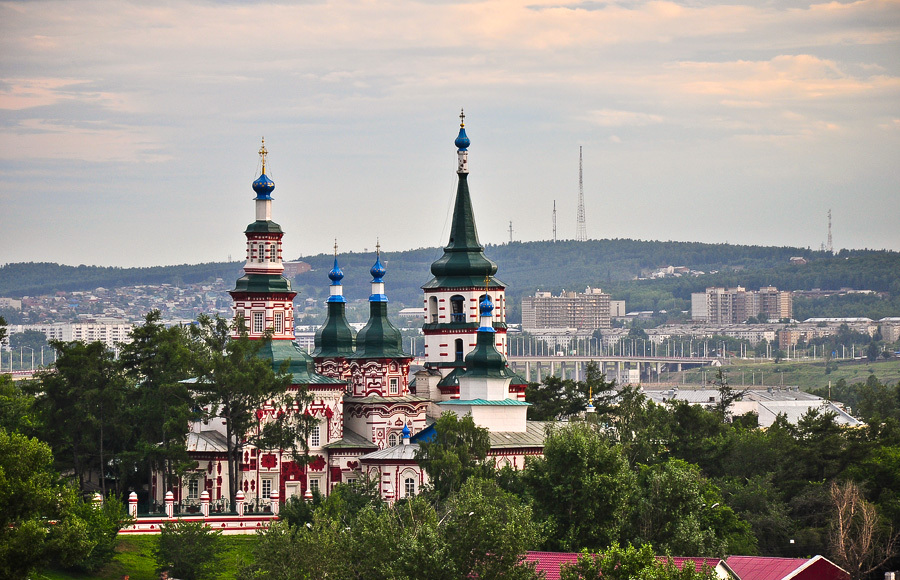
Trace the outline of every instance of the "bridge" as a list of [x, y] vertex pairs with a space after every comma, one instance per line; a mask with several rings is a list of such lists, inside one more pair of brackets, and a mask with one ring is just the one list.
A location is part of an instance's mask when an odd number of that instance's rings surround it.
[[540, 382], [544, 376], [553, 376], [558, 374], [562, 378], [570, 378], [583, 381], [588, 363], [595, 362], [608, 379], [615, 379], [619, 382], [660, 381], [661, 373], [667, 371], [677, 372], [689, 367], [718, 366], [722, 364], [721, 358], [710, 357], [644, 356], [611, 356], [607, 355], [593, 356], [582, 355], [562, 356], [507, 356], [511, 368], [530, 382]]

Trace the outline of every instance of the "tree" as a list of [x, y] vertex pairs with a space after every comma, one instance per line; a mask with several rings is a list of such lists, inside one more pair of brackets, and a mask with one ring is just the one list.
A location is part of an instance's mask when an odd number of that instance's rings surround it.
[[696, 567], [690, 562], [684, 562], [680, 570], [670, 558], [662, 562], [656, 558], [652, 547], [648, 543], [638, 548], [629, 544], [623, 548], [615, 543], [601, 553], [593, 554], [583, 550], [575, 564], [562, 564], [560, 576], [561, 580], [630, 580], [634, 579], [649, 580], [714, 580], [718, 578], [715, 571], [708, 566]]
[[840, 484], [833, 482], [830, 487], [830, 497], [832, 506], [832, 522], [829, 535], [829, 543], [834, 560], [850, 573], [852, 580], [860, 580], [879, 569], [900, 552], [900, 533], [881, 521], [875, 506], [864, 499], [858, 486], [853, 481]]
[[434, 426], [435, 435], [431, 440], [419, 442], [419, 448], [415, 454], [415, 459], [427, 472], [432, 486], [440, 499], [447, 498], [451, 493], [459, 490], [471, 476], [489, 476], [492, 470], [484, 461], [490, 448], [490, 441], [487, 429], [477, 426], [469, 413], [460, 419], [453, 411], [444, 411]]
[[101, 507], [82, 500], [73, 488], [59, 483], [58, 476], [52, 469], [53, 456], [49, 446], [40, 441], [0, 428], [0, 578], [25, 578], [33, 570], [42, 568], [54, 563], [63, 567], [89, 571], [95, 570], [112, 559], [117, 532], [126, 520], [122, 504], [111, 500]]
[[154, 550], [154, 556], [157, 566], [157, 571], [165, 571], [182, 580], [203, 580], [220, 576], [216, 570], [222, 558], [224, 546], [221, 540], [221, 531], [213, 529], [202, 521], [188, 521], [180, 519], [173, 523], [165, 523], [160, 526], [160, 533], [156, 538], [156, 546]]
[[0, 374], [0, 428], [4, 428], [8, 431], [26, 434], [34, 433], [36, 428], [33, 406], [34, 396], [24, 393], [18, 381], [13, 381], [9, 375]]
[[620, 448], [612, 445], [589, 425], [582, 423], [574, 423], [565, 427], [549, 430], [545, 440], [543, 457], [536, 458], [527, 464], [523, 476], [527, 494], [533, 499], [535, 515], [545, 524], [545, 545], [547, 549], [569, 551], [587, 548], [596, 550], [618, 540], [630, 510], [629, 503], [634, 492], [635, 479]]
[[867, 359], [870, 361], [874, 361], [878, 359], [879, 353], [879, 347], [877, 343], [873, 340], [874, 341], [870, 342], [867, 348]]
[[718, 387], [719, 398], [715, 406], [715, 410], [719, 416], [724, 422], [731, 416], [730, 409], [733, 402], [742, 400], [744, 395], [750, 390], [746, 389], [736, 391], [728, 384], [727, 373], [724, 369], [719, 368], [716, 373], [716, 378], [714, 382]]
[[91, 343], [51, 341], [58, 354], [52, 371], [39, 373], [39, 380], [29, 386], [35, 397], [35, 408], [42, 424], [41, 435], [53, 448], [57, 467], [61, 471], [73, 470], [82, 491], [91, 490], [89, 482], [96, 478], [105, 498], [107, 478], [120, 464], [117, 458], [129, 441], [130, 419], [126, 411], [127, 384], [111, 351], [101, 341]]
[[686, 556], [723, 556], [728, 553], [754, 553], [756, 541], [747, 523], [739, 519], [729, 507], [725, 505], [718, 489], [703, 477], [698, 467], [677, 459], [671, 459], [665, 462], [651, 466], [640, 466], [634, 514], [634, 526], [631, 537], [642, 544], [647, 543], [654, 545], [659, 551]]
[[153, 472], [164, 472], [169, 483], [189, 466], [186, 449], [186, 437], [189, 421], [197, 414], [192, 411], [195, 405], [192, 394], [183, 381], [191, 377], [197, 362], [187, 330], [182, 326], [164, 327], [159, 309], [147, 314], [143, 325], [135, 326], [130, 333], [131, 342], [122, 346], [120, 362], [125, 374], [135, 383], [133, 395], [129, 398], [130, 421], [134, 431], [133, 453], [136, 463], [143, 465], [145, 474], [149, 478]]
[[[249, 340], [242, 318], [237, 319], [233, 327], [239, 335], [232, 339], [232, 328], [224, 318], [201, 315], [191, 328], [195, 351], [199, 355], [198, 374], [191, 386], [207, 418], [222, 418], [225, 424], [230, 502], [234, 505], [237, 489], [240, 463], [244, 447], [249, 444], [266, 449], [291, 449], [297, 461], [303, 461], [298, 449], [298, 442], [304, 452], [308, 451], [306, 439], [309, 427], [301, 412], [310, 400], [310, 395], [303, 389], [292, 395], [288, 393], [291, 377], [283, 369], [276, 373], [271, 362], [256, 356], [264, 344], [264, 340]], [[256, 412], [267, 405], [276, 410], [275, 418], [262, 423]]]

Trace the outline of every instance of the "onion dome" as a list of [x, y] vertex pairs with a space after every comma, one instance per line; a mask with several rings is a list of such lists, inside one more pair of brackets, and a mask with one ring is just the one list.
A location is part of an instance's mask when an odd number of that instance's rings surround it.
[[411, 358], [402, 350], [402, 337], [400, 332], [388, 319], [387, 309], [388, 299], [384, 292], [384, 284], [383, 280], [386, 270], [380, 259], [380, 244], [376, 244], [376, 250], [377, 254], [376, 261], [370, 271], [373, 277], [372, 284], [372, 293], [369, 298], [370, 308], [370, 316], [366, 326], [357, 333], [356, 351], [351, 358], [359, 359], [374, 358]]
[[485, 294], [484, 298], [480, 303], [480, 325], [477, 332], [486, 332], [493, 333], [495, 332], [491, 322], [492, 312], [494, 308], [489, 295]]
[[403, 439], [407, 439], [410, 437], [411, 433], [409, 428], [408, 425], [404, 425], [403, 429], [401, 434]]
[[460, 130], [458, 136], [454, 142], [459, 151], [466, 151], [470, 144], [470, 141], [466, 134], [465, 129], [464, 120], [465, 116], [463, 111], [461, 109], [460, 119], [461, 117]]
[[337, 244], [335, 240], [335, 252], [334, 265], [328, 276], [332, 283], [330, 287], [330, 295], [326, 302], [328, 310], [326, 321], [316, 332], [314, 340], [315, 348], [311, 355], [316, 358], [325, 357], [346, 357], [352, 354], [355, 348], [356, 335], [346, 319], [345, 310], [346, 300], [342, 294], [341, 281], [344, 275], [339, 266], [337, 258]]
[[264, 144], [264, 137], [259, 152], [262, 162], [262, 168], [260, 177], [253, 182], [252, 187], [257, 194], [256, 200], [272, 200], [271, 194], [275, 187], [274, 183], [266, 174], [266, 165], [265, 167], [267, 151]]

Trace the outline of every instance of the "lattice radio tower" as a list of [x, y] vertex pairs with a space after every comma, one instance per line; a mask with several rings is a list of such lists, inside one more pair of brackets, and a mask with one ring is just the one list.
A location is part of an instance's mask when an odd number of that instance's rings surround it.
[[511, 220], [509, 223], [509, 242], [512, 243], [513, 241], [513, 231], [514, 233], [513, 227], [513, 223]]
[[586, 241], [587, 237], [586, 232], [584, 203], [583, 182], [583, 171], [582, 146], [579, 146], [579, 194], [576, 227], [576, 241]]
[[828, 219], [828, 223], [827, 240], [826, 251], [831, 254], [833, 254], [832, 235], [832, 212], [830, 208], [827, 213]]
[[552, 238], [553, 242], [557, 242], [557, 222], [556, 203], [554, 199], [553, 203], [552, 222]]

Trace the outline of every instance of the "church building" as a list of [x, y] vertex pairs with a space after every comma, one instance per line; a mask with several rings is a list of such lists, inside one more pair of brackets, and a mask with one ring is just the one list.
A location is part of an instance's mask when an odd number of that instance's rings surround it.
[[[431, 265], [432, 278], [423, 286], [425, 311], [423, 328], [426, 349], [424, 367], [409, 380], [413, 356], [403, 350], [400, 331], [392, 324], [387, 315], [386, 271], [377, 245], [372, 268], [369, 321], [356, 335], [348, 323], [336, 242], [325, 324], [316, 331], [314, 351], [307, 355], [293, 340], [293, 300], [296, 295], [284, 274], [281, 245], [284, 231], [271, 219], [274, 183], [266, 174], [266, 151], [264, 143], [260, 150], [263, 171], [254, 183], [255, 220], [245, 230], [247, 249], [244, 272], [231, 292], [235, 314], [248, 322], [250, 339], [263, 339], [268, 331], [272, 335], [261, 353], [277, 370], [288, 360], [292, 390], [306, 389], [314, 400], [304, 412], [318, 419], [309, 439], [310, 462], [298, 462], [285, 451], [245, 448], [238, 485], [248, 503], [265, 506], [276, 489], [280, 497], [305, 496], [314, 490], [328, 495], [335, 484], [369, 478], [378, 481], [382, 497], [388, 501], [417, 494], [428, 477], [415, 461], [416, 443], [432, 436], [436, 418], [445, 411], [472, 416], [476, 424], [489, 429], [492, 447], [488, 459], [498, 466], [522, 467], [526, 457], [543, 453], [544, 424], [526, 421], [525, 381], [509, 369], [506, 358], [506, 310], [505, 285], [495, 277], [498, 266], [486, 257], [477, 235], [468, 183], [468, 139], [462, 114], [457, 140], [458, 184], [449, 241], [441, 257]], [[229, 497], [223, 422], [193, 423], [188, 438], [188, 450], [198, 469], [174, 491], [177, 501], [198, 499], [200, 490], [208, 491], [214, 504]], [[159, 501], [166, 492], [160, 478], [152, 495]], [[266, 408], [257, 413], [261, 420], [278, 410]]]

